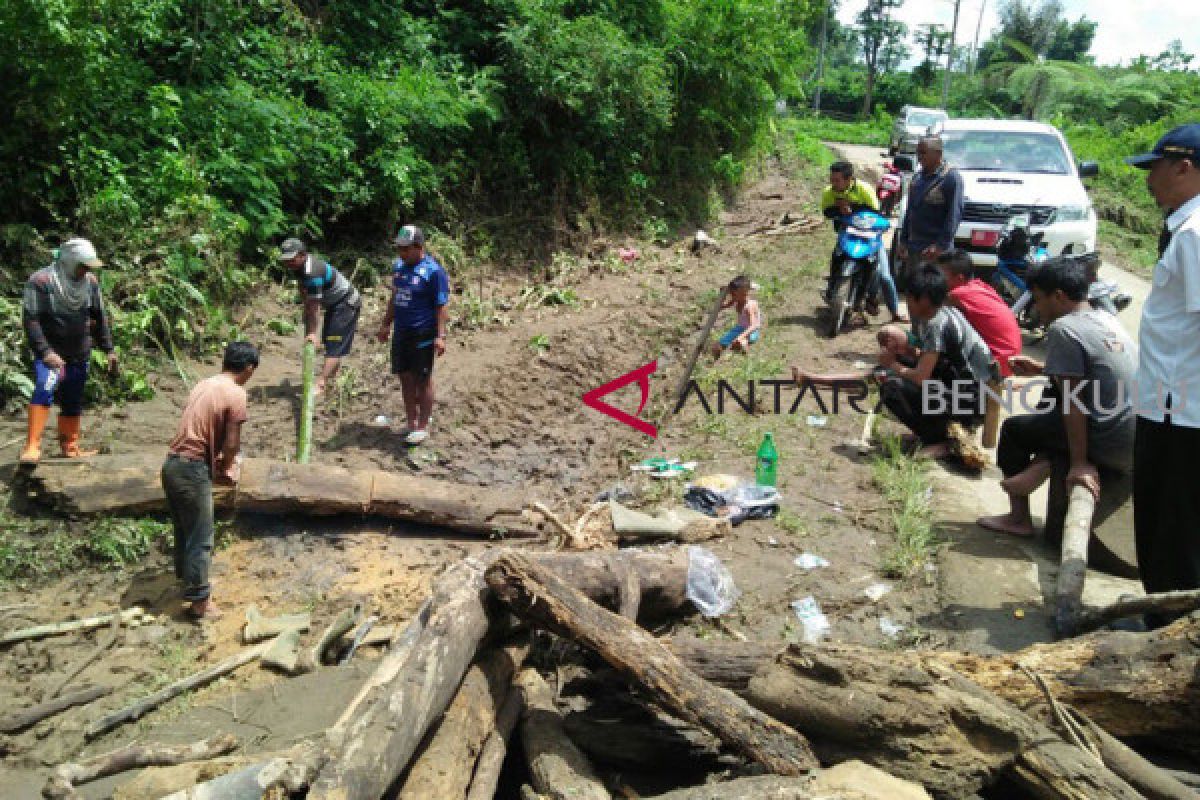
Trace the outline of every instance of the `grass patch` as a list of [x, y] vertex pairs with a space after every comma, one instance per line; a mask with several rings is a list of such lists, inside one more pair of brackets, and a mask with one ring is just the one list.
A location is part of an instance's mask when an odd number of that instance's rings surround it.
[[887, 147], [893, 118], [887, 115], [881, 115], [866, 121], [844, 122], [825, 117], [799, 116], [790, 118], [785, 125], [788, 130], [821, 141], [830, 141]]
[[887, 436], [882, 439], [882, 455], [875, 458], [872, 465], [873, 482], [880, 489], [892, 508], [895, 542], [892, 548], [884, 555], [881, 570], [886, 577], [897, 579], [911, 577], [921, 570], [937, 544], [930, 498], [932, 490], [926, 463], [903, 454], [899, 437]]
[[61, 519], [20, 516], [4, 509], [0, 514], [0, 587], [44, 581], [87, 566], [125, 567], [140, 562], [157, 542], [169, 536], [170, 524], [151, 518], [109, 518], [89, 521], [86, 526], [74, 526]]
[[1158, 259], [1157, 246], [1157, 235], [1133, 231], [1106, 220], [1100, 220], [1098, 228], [1098, 241], [1097, 248], [1105, 261], [1119, 264], [1123, 268], [1132, 273], [1148, 280]]

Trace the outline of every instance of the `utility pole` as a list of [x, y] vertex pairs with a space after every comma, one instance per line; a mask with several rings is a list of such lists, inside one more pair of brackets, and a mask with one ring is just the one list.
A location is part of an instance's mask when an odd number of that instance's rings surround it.
[[947, 108], [951, 71], [953, 61], [956, 36], [960, 5], [961, 0], [954, 0], [954, 12], [953, 21], [947, 57], [946, 68], [943, 85], [941, 105], [943, 109]]
[[969, 72], [970, 75], [974, 75], [977, 66], [979, 43], [982, 21], [988, 0], [982, 0], [972, 50]]
[[813, 106], [814, 111], [819, 114], [821, 103], [821, 96], [823, 80], [823, 70], [825, 55], [827, 35], [827, 24], [829, 13], [829, 1], [824, 2], [819, 48], [819, 55], [817, 71], [817, 83], [814, 95]]

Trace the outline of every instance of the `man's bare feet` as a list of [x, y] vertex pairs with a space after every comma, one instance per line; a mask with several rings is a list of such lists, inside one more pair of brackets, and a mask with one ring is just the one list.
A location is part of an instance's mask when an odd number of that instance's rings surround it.
[[191, 618], [196, 620], [207, 619], [215, 619], [221, 617], [223, 614], [211, 598], [192, 602], [188, 613]]
[[977, 524], [986, 529], [1016, 536], [1032, 536], [1035, 532], [1031, 521], [1014, 518], [1012, 514], [981, 517], [977, 519]]
[[1051, 471], [1051, 464], [1049, 460], [1039, 459], [1029, 465], [1025, 470], [1010, 477], [1003, 479], [1000, 483], [1001, 488], [1010, 495], [1021, 497], [1029, 497], [1044, 482], [1049, 478]]

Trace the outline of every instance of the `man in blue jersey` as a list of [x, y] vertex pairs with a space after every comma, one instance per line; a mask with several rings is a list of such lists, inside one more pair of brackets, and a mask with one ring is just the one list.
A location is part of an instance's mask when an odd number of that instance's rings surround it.
[[360, 294], [344, 275], [323, 259], [308, 252], [306, 244], [298, 238], [288, 238], [281, 245], [280, 262], [293, 273], [299, 282], [304, 296], [304, 323], [306, 340], [316, 345], [319, 310], [324, 308], [324, 321], [320, 331], [325, 357], [321, 374], [316, 381], [315, 390], [318, 395], [323, 392], [328, 382], [334, 379], [339, 369], [341, 359], [349, 354], [357, 326], [362, 304]]
[[382, 343], [392, 336], [391, 353], [392, 373], [399, 376], [407, 421], [403, 434], [408, 445], [419, 445], [428, 438], [428, 426], [435, 399], [432, 375], [435, 358], [444, 355], [448, 317], [449, 283], [445, 270], [425, 249], [425, 233], [415, 225], [406, 225], [401, 228], [394, 241], [398, 257], [393, 264], [393, 288], [389, 304], [377, 335]]

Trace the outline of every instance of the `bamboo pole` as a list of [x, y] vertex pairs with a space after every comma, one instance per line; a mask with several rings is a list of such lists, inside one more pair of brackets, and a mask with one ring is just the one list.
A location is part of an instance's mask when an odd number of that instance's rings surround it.
[[[104, 614], [78, 620], [42, 625], [10, 632], [0, 636], [0, 645], [6, 645], [22, 641], [37, 639], [73, 632], [90, 630], [112, 624], [114, 614]], [[123, 625], [128, 625], [146, 614], [141, 607], [132, 607], [117, 613]]]
[[298, 463], [305, 464], [310, 461], [311, 453], [312, 426], [315, 402], [314, 387], [315, 355], [315, 344], [306, 341], [303, 351], [303, 364], [302, 368], [303, 376], [301, 414], [296, 459]]

